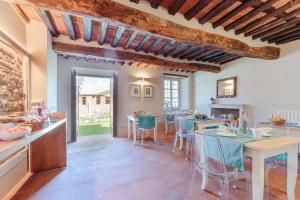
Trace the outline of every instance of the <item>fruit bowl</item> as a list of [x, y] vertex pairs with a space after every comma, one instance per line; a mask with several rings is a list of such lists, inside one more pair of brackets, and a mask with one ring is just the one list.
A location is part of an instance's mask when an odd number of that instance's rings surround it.
[[31, 129], [28, 127], [15, 127], [11, 128], [3, 128], [0, 132], [0, 140], [10, 141], [11, 140], [15, 140], [23, 137], [27, 134], [31, 132]]

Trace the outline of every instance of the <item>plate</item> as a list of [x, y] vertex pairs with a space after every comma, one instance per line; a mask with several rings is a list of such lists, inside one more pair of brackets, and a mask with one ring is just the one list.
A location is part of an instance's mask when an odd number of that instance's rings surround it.
[[231, 132], [217, 132], [217, 135], [227, 137], [236, 137], [237, 135]]

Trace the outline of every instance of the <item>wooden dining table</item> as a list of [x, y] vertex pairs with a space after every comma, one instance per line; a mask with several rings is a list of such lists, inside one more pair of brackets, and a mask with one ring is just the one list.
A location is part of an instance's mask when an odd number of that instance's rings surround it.
[[[252, 200], [264, 200], [265, 168], [265, 159], [278, 155], [285, 153], [287, 153], [287, 194], [288, 200], [295, 200], [295, 193], [297, 177], [298, 159], [298, 146], [300, 143], [300, 137], [290, 136], [286, 135], [284, 136], [276, 137], [268, 139], [252, 141], [244, 144], [244, 152], [246, 156], [252, 157]], [[203, 180], [201, 188], [205, 190], [207, 183], [207, 178], [208, 174], [203, 169], [202, 174]], [[201, 148], [201, 155], [204, 155], [204, 150], [205, 149]], [[201, 156], [202, 163], [205, 159], [205, 156]]]

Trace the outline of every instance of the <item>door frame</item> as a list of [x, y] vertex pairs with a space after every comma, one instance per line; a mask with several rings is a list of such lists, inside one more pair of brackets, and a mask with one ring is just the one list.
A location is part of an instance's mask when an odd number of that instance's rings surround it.
[[117, 137], [117, 108], [118, 102], [117, 104], [118, 97], [117, 99], [118, 93], [118, 74], [119, 73], [115, 72], [110, 76], [92, 75], [86, 74], [80, 74], [76, 72], [76, 69], [73, 69], [71, 75], [71, 127], [71, 142], [76, 142], [77, 140], [78, 134], [77, 117], [78, 119], [77, 105], [78, 101], [77, 90], [78, 90], [77, 79], [78, 76], [93, 77], [104, 78], [108, 78], [112, 80], [112, 104], [111, 102], [112, 110], [112, 137]]

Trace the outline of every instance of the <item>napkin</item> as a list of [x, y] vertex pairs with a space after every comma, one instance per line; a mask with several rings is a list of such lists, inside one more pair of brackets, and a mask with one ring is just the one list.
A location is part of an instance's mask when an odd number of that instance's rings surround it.
[[272, 128], [264, 127], [260, 127], [262, 128], [251, 128], [250, 130], [252, 131], [253, 135], [253, 137], [269, 137], [273, 135], [270, 133], [272, 130]]

